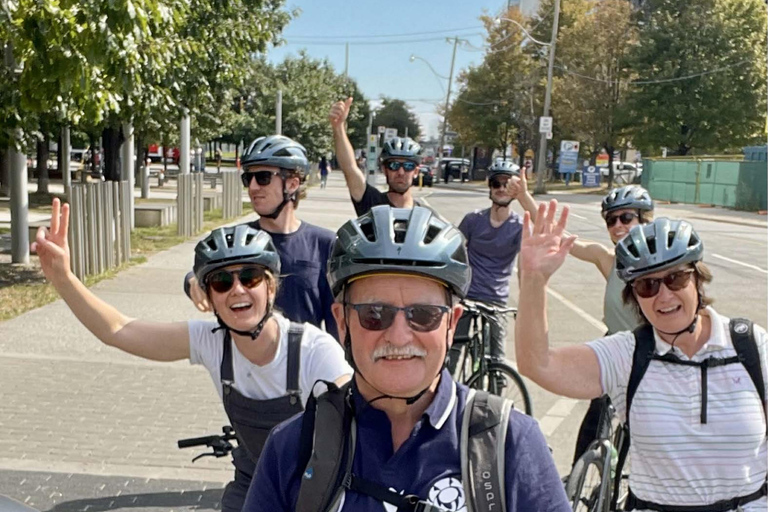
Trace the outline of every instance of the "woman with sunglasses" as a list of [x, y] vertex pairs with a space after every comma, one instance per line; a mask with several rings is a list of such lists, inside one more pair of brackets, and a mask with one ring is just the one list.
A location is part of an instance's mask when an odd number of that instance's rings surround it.
[[344, 360], [343, 351], [334, 338], [310, 324], [294, 324], [273, 309], [280, 271], [280, 259], [268, 234], [245, 225], [217, 229], [196, 245], [194, 271], [212, 306], [217, 321], [196, 321], [165, 323], [149, 322], [127, 317], [92, 293], [70, 271], [68, 239], [69, 207], [54, 199], [50, 230], [39, 229], [33, 248], [38, 254], [45, 275], [83, 325], [105, 344], [146, 359], [157, 361], [175, 361], [188, 358], [192, 364], [202, 364], [210, 373], [238, 439], [238, 446], [233, 452], [235, 479], [226, 487], [222, 500], [223, 511], [240, 512], [257, 461], [270, 430], [279, 423], [302, 411], [316, 380], [346, 382], [353, 371]]
[[[759, 385], [766, 388], [766, 331], [754, 325], [750, 342], [760, 367], [757, 379], [733, 341], [746, 331], [713, 309], [703, 287], [713, 278], [702, 261], [704, 244], [688, 222], [663, 218], [633, 228], [616, 246], [617, 273], [624, 283], [623, 300], [637, 315], [641, 326], [634, 331], [625, 330], [589, 343], [557, 347], [548, 346], [546, 288], [548, 280], [561, 265], [576, 239], [565, 235], [567, 206], [555, 225], [556, 202], [540, 206], [534, 226], [526, 213], [520, 257], [520, 293], [527, 298], [520, 303], [516, 329], [517, 364], [521, 372], [552, 393], [579, 399], [589, 399], [608, 394], [620, 416], [630, 427], [630, 494], [626, 509], [683, 512], [746, 511], [766, 511], [766, 423]], [[648, 364], [641, 370], [640, 360]]]

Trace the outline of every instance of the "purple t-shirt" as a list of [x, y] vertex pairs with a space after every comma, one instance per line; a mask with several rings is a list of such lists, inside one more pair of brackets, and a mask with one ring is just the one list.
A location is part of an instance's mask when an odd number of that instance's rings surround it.
[[522, 233], [522, 220], [518, 214], [512, 212], [507, 220], [500, 226], [496, 228], [490, 224], [490, 208], [469, 213], [461, 221], [459, 229], [466, 238], [469, 261], [472, 271], [472, 277], [468, 295], [469, 299], [506, 303], [509, 296], [509, 281], [515, 259], [520, 250]]

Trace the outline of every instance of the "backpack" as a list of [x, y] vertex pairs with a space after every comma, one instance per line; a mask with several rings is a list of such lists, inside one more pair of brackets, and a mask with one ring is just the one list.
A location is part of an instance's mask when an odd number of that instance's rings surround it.
[[702, 424], [707, 423], [707, 369], [741, 362], [747, 371], [756, 388], [764, 410], [768, 425], [768, 406], [766, 399], [765, 387], [758, 348], [755, 340], [753, 323], [749, 320], [740, 318], [732, 318], [729, 327], [732, 342], [737, 355], [729, 358], [717, 358], [711, 357], [700, 362], [681, 360], [671, 353], [660, 356], [655, 354], [655, 340], [652, 326], [645, 324], [632, 331], [636, 341], [626, 396], [625, 431], [624, 442], [619, 453], [618, 462], [614, 479], [614, 495], [611, 506], [615, 508], [621, 482], [623, 466], [627, 456], [630, 442], [629, 429], [630, 408], [638, 387], [652, 360], [659, 360], [674, 364], [700, 367], [702, 374], [702, 397], [701, 420]]
[[[310, 396], [302, 421], [297, 472], [301, 472], [301, 483], [295, 512], [324, 512], [336, 509], [343, 491], [349, 489], [397, 506], [398, 510], [420, 512], [444, 512], [442, 508], [421, 500], [418, 496], [397, 494], [383, 485], [356, 477], [351, 471], [356, 443], [356, 428], [351, 403], [351, 382], [339, 387], [332, 383], [323, 381], [328, 387], [328, 391], [317, 398]], [[468, 512], [504, 512], [506, 508], [504, 481], [504, 451], [499, 448], [504, 446], [512, 403], [499, 397], [483, 391], [470, 390], [461, 420], [461, 436], [460, 443], [462, 479]]]

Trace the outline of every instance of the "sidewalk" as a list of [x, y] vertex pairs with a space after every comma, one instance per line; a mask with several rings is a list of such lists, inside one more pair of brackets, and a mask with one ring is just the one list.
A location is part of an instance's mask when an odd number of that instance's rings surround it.
[[[158, 478], [224, 483], [232, 479], [231, 460], [204, 458], [192, 465], [193, 451], [176, 449], [176, 441], [181, 438], [217, 433], [227, 421], [219, 399], [206, 371], [187, 362], [157, 363], [142, 360], [103, 345], [82, 327], [62, 301], [57, 301], [0, 324], [0, 387], [3, 403], [0, 415], [0, 470], [53, 472], [145, 478]], [[165, 322], [214, 317], [197, 311], [182, 292], [182, 278], [192, 268], [194, 242], [186, 242], [151, 257], [145, 263], [126, 270], [113, 279], [100, 282], [92, 288], [95, 293], [122, 312], [135, 318]], [[334, 230], [355, 214], [342, 175], [335, 171], [330, 176], [327, 189], [312, 187], [298, 209], [299, 218]], [[237, 222], [255, 219], [254, 213]]]

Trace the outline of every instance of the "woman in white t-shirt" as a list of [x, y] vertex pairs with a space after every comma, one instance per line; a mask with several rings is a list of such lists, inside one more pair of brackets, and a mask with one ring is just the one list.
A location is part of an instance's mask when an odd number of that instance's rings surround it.
[[209, 295], [217, 320], [165, 323], [147, 322], [127, 317], [92, 293], [71, 272], [67, 239], [69, 207], [53, 201], [53, 211], [50, 229], [40, 228], [32, 249], [37, 252], [45, 275], [83, 325], [104, 343], [140, 357], [157, 361], [172, 361], [188, 359], [194, 364], [203, 364], [212, 376], [239, 441], [233, 455], [236, 468], [235, 478], [225, 489], [221, 504], [224, 511], [240, 511], [258, 459], [269, 431], [279, 423], [302, 411], [316, 381], [323, 380], [343, 384], [352, 374], [341, 347], [334, 338], [310, 324], [293, 324], [272, 309], [280, 272], [280, 260], [268, 233], [243, 225], [217, 229], [195, 246], [195, 275]]
[[531, 231], [530, 214], [526, 214], [520, 258], [520, 303], [516, 327], [516, 349], [519, 371], [549, 391], [572, 398], [591, 399], [608, 393], [620, 416], [630, 424], [630, 492], [626, 509], [682, 512], [747, 511], [766, 511], [766, 423], [764, 398], [766, 394], [766, 330], [759, 328], [744, 320], [731, 321], [715, 312], [703, 288], [713, 277], [702, 261], [704, 244], [688, 222], [663, 218], [635, 227], [616, 245], [617, 272], [625, 284], [623, 299], [636, 308], [643, 325], [633, 332], [625, 331], [584, 344], [549, 347], [545, 296], [548, 280], [562, 264], [576, 238], [564, 236], [568, 207], [555, 224], [556, 200], [548, 205], [541, 205]]

